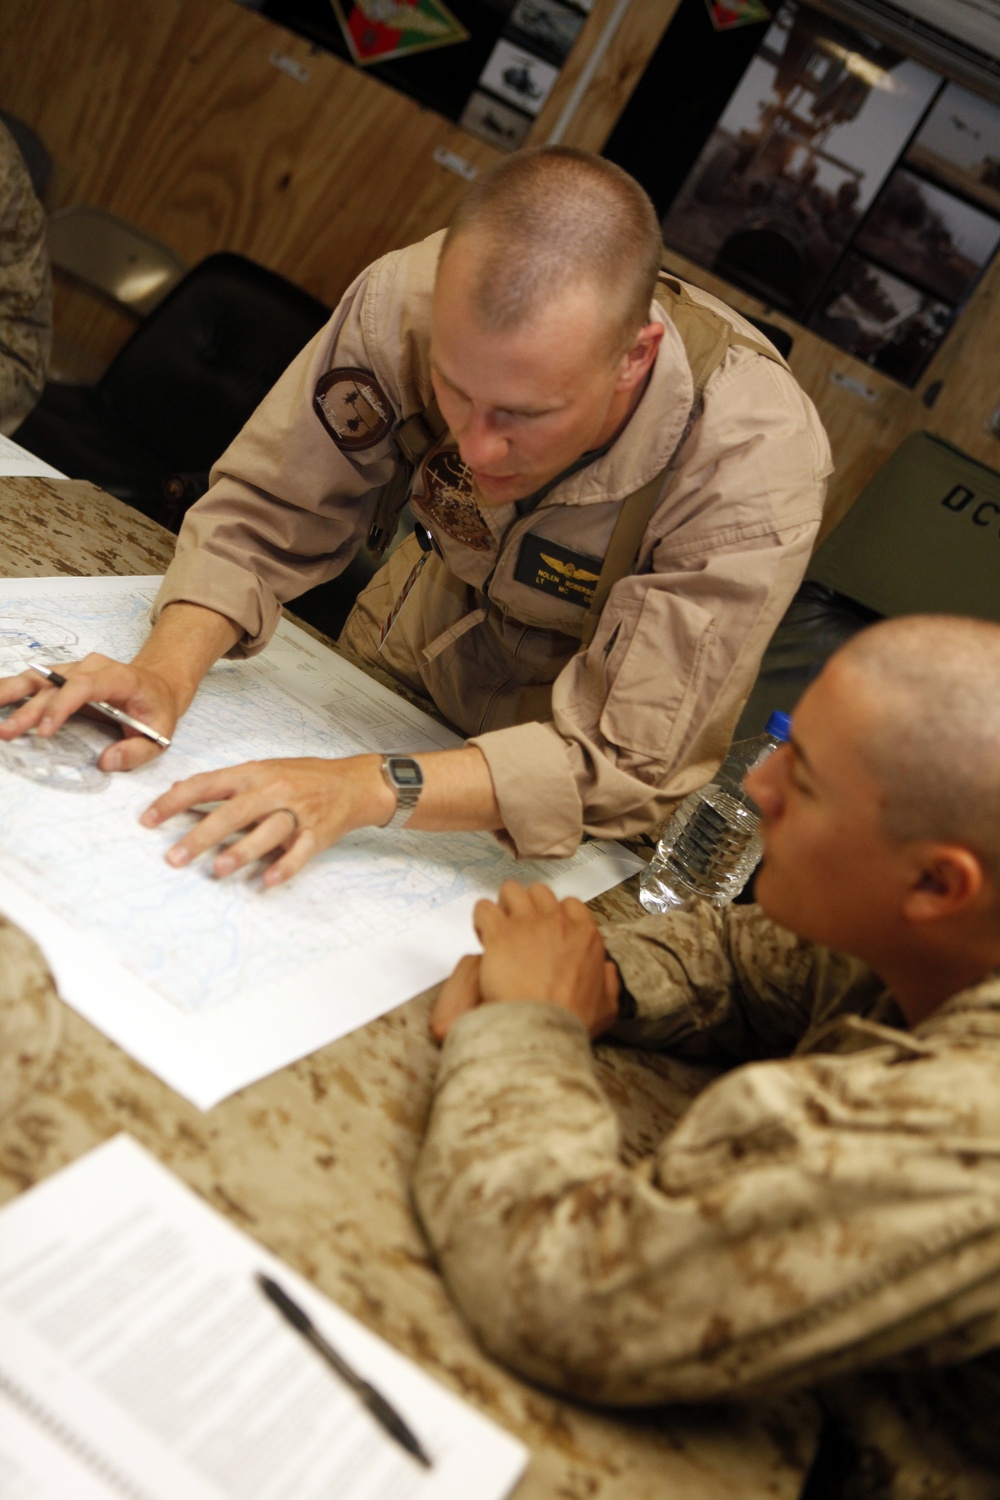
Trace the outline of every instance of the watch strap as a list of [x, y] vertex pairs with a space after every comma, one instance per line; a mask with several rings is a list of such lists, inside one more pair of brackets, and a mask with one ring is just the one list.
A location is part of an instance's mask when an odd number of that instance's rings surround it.
[[[419, 764], [414, 758], [403, 756], [386, 756], [381, 763], [381, 772], [388, 785], [393, 789], [396, 795], [396, 808], [391, 818], [380, 827], [387, 831], [398, 829], [406, 823], [419, 801], [423, 786], [423, 779]], [[401, 770], [405, 769], [407, 776], [415, 775], [420, 779], [408, 783], [400, 780], [397, 767]]]

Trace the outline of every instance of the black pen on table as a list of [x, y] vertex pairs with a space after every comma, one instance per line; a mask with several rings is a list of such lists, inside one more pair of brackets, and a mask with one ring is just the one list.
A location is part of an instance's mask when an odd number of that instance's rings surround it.
[[320, 1333], [304, 1310], [273, 1280], [259, 1271], [255, 1276], [259, 1287], [280, 1313], [311, 1345], [357, 1395], [377, 1422], [405, 1449], [425, 1467], [432, 1468], [432, 1460], [402, 1417], [379, 1392], [354, 1370], [331, 1346]]
[[[102, 700], [89, 702], [85, 705], [112, 719], [116, 723], [128, 727], [151, 740], [164, 749], [170, 748], [171, 741], [150, 726], [135, 718], [116, 706]], [[48, 679], [56, 688], [65, 686], [68, 680], [63, 675], [52, 669], [32, 663], [31, 669]]]

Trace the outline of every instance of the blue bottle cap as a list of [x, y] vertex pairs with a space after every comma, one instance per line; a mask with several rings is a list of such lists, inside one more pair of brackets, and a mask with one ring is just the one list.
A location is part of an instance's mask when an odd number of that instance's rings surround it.
[[790, 714], [780, 711], [773, 711], [768, 719], [765, 728], [765, 732], [781, 742], [787, 742], [790, 736], [792, 722]]

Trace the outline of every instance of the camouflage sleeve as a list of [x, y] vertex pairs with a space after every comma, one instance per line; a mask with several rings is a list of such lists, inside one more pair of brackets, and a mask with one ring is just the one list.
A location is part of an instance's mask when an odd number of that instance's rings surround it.
[[616, 925], [604, 931], [605, 945], [636, 1005], [636, 1017], [619, 1022], [613, 1033], [618, 1041], [646, 1048], [663, 1048], [692, 1057], [742, 1061], [790, 1053], [809, 1026], [833, 1010], [869, 1008], [884, 989], [880, 981], [861, 963], [805, 942], [767, 919], [757, 906], [730, 906], [721, 911], [700, 902], [693, 910]]
[[9, 132], [0, 123], [0, 433], [12, 434], [32, 409], [43, 389], [51, 346], [51, 292], [44, 211], [33, 190], [24, 162]]
[[462, 1018], [445, 1043], [428, 1133], [416, 1170], [415, 1201], [448, 1286], [475, 1334], [495, 1357], [544, 1384], [594, 1402], [628, 1404], [729, 1399], [793, 1388], [883, 1363], [955, 1362], [1000, 1342], [1000, 1157], [1000, 1033], [972, 1047], [959, 1026], [928, 1043], [905, 1034], [847, 1055], [819, 1054], [746, 1065], [711, 1083], [652, 1157], [635, 1169], [620, 1164], [618, 1121], [595, 1079], [586, 1032], [575, 1018], [553, 1006], [521, 1002], [481, 1007]]

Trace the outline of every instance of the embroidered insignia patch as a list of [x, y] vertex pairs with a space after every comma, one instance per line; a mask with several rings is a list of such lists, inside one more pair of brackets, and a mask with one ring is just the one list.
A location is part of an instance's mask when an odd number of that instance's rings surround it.
[[592, 600], [602, 565], [602, 559], [576, 552], [546, 538], [529, 533], [523, 538], [514, 572], [516, 581], [582, 607], [587, 607]]
[[417, 502], [441, 530], [475, 551], [488, 551], [494, 544], [494, 537], [473, 497], [470, 472], [456, 449], [445, 448], [432, 453], [423, 466], [424, 494]]
[[327, 372], [316, 385], [313, 401], [314, 409], [337, 446], [344, 451], [362, 450], [375, 446], [390, 432], [394, 422], [394, 413], [389, 400], [371, 373], [353, 367], [341, 367]]

